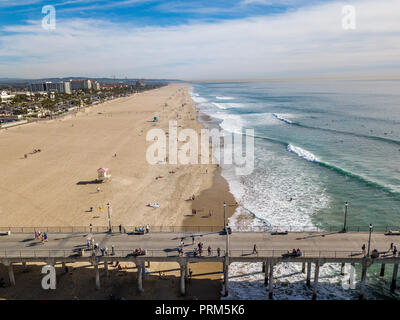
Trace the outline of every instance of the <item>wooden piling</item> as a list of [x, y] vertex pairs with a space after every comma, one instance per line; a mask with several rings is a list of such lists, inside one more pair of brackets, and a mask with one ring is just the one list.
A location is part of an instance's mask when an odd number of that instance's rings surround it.
[[318, 260], [315, 264], [314, 282], [314, 286], [313, 291], [312, 300], [316, 300], [317, 296], [318, 285], [319, 277], [319, 271], [320, 263]]
[[311, 275], [311, 266], [312, 268], [311, 262], [308, 262], [307, 265], [307, 273], [306, 284], [309, 288], [310, 287]]
[[269, 268], [269, 298], [272, 299], [273, 297], [273, 270], [274, 266], [273, 263], [270, 263]]
[[390, 285], [390, 290], [393, 294], [395, 292], [397, 285], [397, 279], [398, 269], [398, 265], [397, 263], [395, 264], [394, 265], [392, 278], [391, 287]]
[[384, 277], [385, 271], [385, 264], [383, 263], [381, 264], [380, 277]]
[[365, 291], [366, 278], [367, 270], [367, 265], [365, 260], [362, 264], [362, 269], [361, 280], [360, 287], [359, 300], [363, 300], [364, 299]]

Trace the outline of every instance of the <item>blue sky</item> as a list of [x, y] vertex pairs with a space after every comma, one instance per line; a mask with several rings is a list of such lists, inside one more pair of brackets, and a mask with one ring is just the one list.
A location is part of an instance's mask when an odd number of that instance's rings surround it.
[[22, 0], [12, 1], [0, 0], [0, 26], [11, 24], [22, 24], [26, 21], [37, 19], [44, 5], [52, 5], [56, 8], [58, 17], [62, 19], [76, 18], [107, 19], [115, 22], [128, 21], [136, 25], [159, 25], [163, 26], [184, 24], [196, 20], [209, 21], [237, 19], [254, 16], [259, 16], [277, 14], [296, 8], [307, 6], [321, 2], [316, 0], [288, 0], [284, 1], [274, 0], [221, 0], [207, 1], [199, 0], [195, 1], [191, 0], [112, 0], [56, 0], [52, 1], [34, 0]]
[[[50, 1], [34, 0], [0, 1], [0, 77], [34, 77], [79, 75], [94, 76], [165, 77], [195, 79], [254, 78], [282, 77], [384, 75], [397, 73], [400, 63], [398, 42], [399, 38], [399, 20], [395, 10], [400, 8], [400, 0], [356, 0], [352, 1], [324, 0], [218, 0], [211, 1], [145, 0], [56, 0]], [[342, 9], [348, 3], [357, 9], [357, 30], [347, 31], [341, 29]], [[57, 29], [52, 31], [41, 29], [42, 9], [46, 5], [52, 5], [56, 8]]]

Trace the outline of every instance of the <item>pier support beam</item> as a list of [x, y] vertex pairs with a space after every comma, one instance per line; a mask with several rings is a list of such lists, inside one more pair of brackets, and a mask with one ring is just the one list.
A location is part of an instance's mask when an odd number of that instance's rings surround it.
[[342, 263], [341, 266], [341, 270], [340, 274], [343, 276], [344, 275], [345, 263]]
[[314, 284], [312, 299], [312, 300], [316, 300], [317, 296], [318, 287], [319, 275], [320, 262], [318, 260], [315, 264]]
[[224, 265], [224, 295], [225, 297], [228, 296], [229, 290], [229, 282], [228, 278], [229, 270], [229, 262], [228, 258], [225, 258]]
[[271, 263], [269, 265], [269, 281], [268, 279], [269, 283], [268, 285], [269, 287], [269, 299], [272, 299], [273, 297], [273, 271], [274, 265], [275, 264]]
[[14, 272], [12, 263], [11, 262], [8, 266], [8, 270], [10, 283], [12, 286], [15, 286], [16, 283], [15, 282]]
[[395, 292], [397, 284], [398, 265], [399, 264], [394, 264], [393, 274], [392, 276], [392, 280], [390, 288], [390, 290], [393, 294]]
[[384, 277], [385, 271], [385, 264], [383, 263], [381, 264], [380, 277]]
[[310, 287], [311, 273], [311, 262], [308, 262], [307, 265], [307, 273], [306, 284], [309, 288]]
[[104, 261], [104, 270], [105, 276], [108, 276], [109, 272], [108, 271], [108, 261]]
[[185, 264], [181, 264], [180, 267], [180, 293], [183, 297], [185, 294], [185, 272], [186, 266]]
[[362, 265], [362, 269], [361, 280], [360, 287], [359, 300], [363, 300], [364, 299], [365, 291], [366, 278], [367, 270], [367, 265], [365, 260]]
[[143, 266], [144, 265], [140, 264], [135, 265], [137, 266], [138, 285], [138, 290], [139, 292], [143, 292], [144, 291], [143, 286]]
[[94, 265], [95, 275], [95, 282], [96, 290], [99, 290], [101, 287], [100, 282], [100, 278], [98, 266], [98, 265], [97, 261]]
[[302, 264], [302, 273], [305, 273], [305, 267], [306, 265], [304, 261]]
[[265, 261], [263, 265], [264, 269], [263, 267], [264, 270], [263, 270], [265, 273], [265, 285], [268, 286], [269, 269], [269, 264], [267, 260], [266, 263]]

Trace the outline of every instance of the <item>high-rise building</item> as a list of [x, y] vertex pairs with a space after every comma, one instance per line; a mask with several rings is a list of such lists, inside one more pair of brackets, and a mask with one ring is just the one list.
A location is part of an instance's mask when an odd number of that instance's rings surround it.
[[69, 82], [59, 82], [55, 83], [51, 82], [44, 82], [40, 83], [31, 83], [29, 86], [29, 90], [32, 92], [52, 92], [65, 93], [70, 94], [71, 92], [71, 87]]
[[85, 79], [87, 80], [72, 80], [70, 81], [71, 87], [70, 87], [72, 91], [77, 90], [88, 89], [92, 89], [92, 84], [91, 80]]

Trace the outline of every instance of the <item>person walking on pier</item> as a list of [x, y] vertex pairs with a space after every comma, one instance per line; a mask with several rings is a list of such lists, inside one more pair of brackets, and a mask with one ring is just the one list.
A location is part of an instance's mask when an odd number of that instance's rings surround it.
[[254, 244], [252, 255], [253, 254], [257, 253], [256, 254], [258, 253], [256, 244]]
[[366, 247], [364, 243], [362, 246], [362, 252], [364, 255], [366, 251]]

